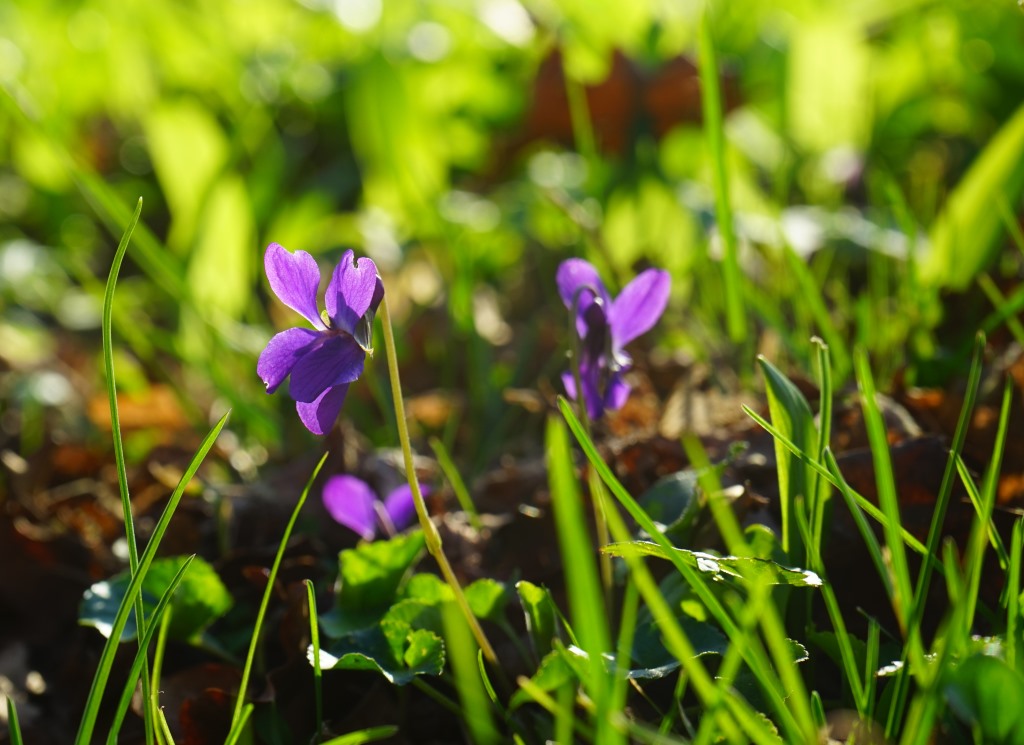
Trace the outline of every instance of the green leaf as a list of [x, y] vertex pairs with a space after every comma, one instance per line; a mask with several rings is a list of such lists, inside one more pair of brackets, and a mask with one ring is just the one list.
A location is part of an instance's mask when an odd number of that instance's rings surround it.
[[422, 553], [425, 544], [422, 532], [416, 531], [388, 540], [359, 544], [356, 548], [343, 551], [339, 554], [340, 570], [339, 581], [340, 585], [335, 608], [321, 617], [322, 626], [328, 636], [339, 637], [348, 633], [375, 626], [386, 613], [398, 597], [399, 589], [407, 575]]
[[[718, 556], [708, 553], [676, 548], [672, 550], [686, 563], [704, 573], [709, 574], [716, 580], [724, 580], [730, 577], [740, 578], [751, 583], [761, 584], [805, 586], [818, 587], [823, 583], [820, 577], [812, 571], [785, 567], [773, 561], [754, 557]], [[639, 555], [670, 559], [667, 551], [657, 544], [645, 541], [633, 541], [610, 544], [601, 548], [603, 552], [620, 557]]]
[[952, 671], [946, 682], [945, 693], [951, 709], [974, 728], [980, 730], [980, 741], [997, 745], [1024, 745], [1024, 676], [999, 659], [979, 653], [966, 659]]
[[494, 621], [500, 620], [503, 616], [508, 597], [508, 591], [505, 585], [493, 579], [483, 578], [472, 583], [464, 590], [467, 601], [474, 615], [479, 618]]
[[934, 225], [930, 237], [930, 249], [917, 264], [922, 283], [935, 287], [967, 288], [979, 273], [991, 263], [1001, 247], [1000, 239], [1003, 228], [999, 211], [994, 206], [1001, 200], [1014, 205], [1024, 191], [1024, 106], [1022, 104], [989, 143], [954, 190]]
[[[671, 674], [681, 666], [680, 661], [668, 651], [664, 645], [661, 632], [656, 623], [650, 621], [638, 627], [632, 650], [634, 668], [627, 672], [629, 679], [659, 679]], [[728, 647], [730, 641], [716, 626], [689, 618], [681, 618], [680, 624], [694, 648], [696, 657], [712, 654], [723, 655]]]
[[700, 505], [697, 472], [691, 468], [668, 475], [659, 480], [637, 500], [646, 513], [659, 525], [664, 526], [666, 535], [677, 538], [687, 536], [700, 512]]
[[[203, 630], [229, 610], [233, 603], [232, 596], [210, 564], [197, 556], [171, 600], [172, 615], [169, 631], [170, 638], [185, 641], [196, 641]], [[94, 584], [85, 592], [81, 606], [79, 623], [93, 627], [106, 637], [110, 636], [113, 622], [131, 579], [130, 572], [122, 572], [109, 579]], [[182, 556], [154, 560], [142, 585], [142, 593], [147, 620], [182, 565]], [[137, 630], [134, 616], [130, 616], [121, 635], [122, 642], [137, 638]]]
[[556, 610], [552, 599], [548, 590], [523, 579], [515, 585], [525, 614], [526, 627], [535, 651], [538, 657], [543, 657], [551, 651], [552, 643], [556, 630]]
[[392, 725], [384, 725], [346, 734], [326, 741], [321, 745], [357, 745], [391, 737], [398, 733], [399, 727]]
[[394, 620], [385, 620], [376, 626], [353, 633], [320, 652], [320, 663], [322, 668], [361, 670], [377, 670], [390, 682], [397, 685], [406, 685], [417, 675], [440, 675], [444, 667], [445, 651], [442, 638], [432, 631], [425, 629], [413, 629], [405, 622]]
[[[548, 652], [543, 658], [537, 670], [531, 678], [532, 682], [543, 691], [552, 691], [557, 689], [576, 678], [576, 673], [567, 660], [563, 651], [559, 649]], [[514, 693], [510, 700], [509, 709], [513, 710], [526, 703], [531, 703], [535, 700], [524, 690], [520, 689]]]

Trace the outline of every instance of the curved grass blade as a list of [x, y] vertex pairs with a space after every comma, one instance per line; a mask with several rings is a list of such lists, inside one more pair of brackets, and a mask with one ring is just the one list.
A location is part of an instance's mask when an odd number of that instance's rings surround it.
[[153, 534], [139, 560], [138, 572], [133, 575], [125, 592], [125, 596], [112, 624], [110, 634], [105, 645], [94, 677], [76, 739], [76, 745], [87, 745], [91, 743], [102, 694], [106, 686], [122, 632], [135, 601], [139, 596], [144, 578], [154, 558], [171, 519], [186, 489], [226, 423], [231, 412], [226, 412], [204, 439], [180, 479], [154, 529]]
[[268, 577], [265, 591], [259, 609], [240, 683], [231, 723], [231, 731], [236, 739], [240, 733], [242, 713], [248, 683], [266, 612], [286, 546], [289, 540], [299, 513], [306, 500], [307, 496], [329, 453], [325, 452], [315, 468], [301, 493], [284, 532]]
[[322, 674], [320, 663], [320, 653], [319, 630], [317, 610], [314, 586], [312, 580], [306, 579], [305, 583], [307, 591], [307, 604], [309, 615], [310, 636], [313, 653], [314, 681], [316, 713], [316, 727], [317, 737], [323, 730]]
[[141, 638], [138, 651], [129, 672], [107, 740], [108, 745], [115, 745], [117, 737], [131, 702], [135, 689], [135, 685], [143, 669], [150, 643], [160, 627], [160, 622], [175, 591], [195, 557], [194, 554], [187, 557], [161, 596], [149, 619], [149, 623], [145, 635]]
[[23, 745], [23, 742], [16, 708], [13, 697], [9, 695], [6, 696], [7, 702], [7, 722], [10, 741], [10, 745]]
[[235, 745], [246, 725], [253, 711], [254, 707], [253, 703], [247, 703], [242, 708], [237, 720], [233, 725], [225, 741], [225, 745]]
[[391, 737], [399, 732], [399, 727], [392, 725], [384, 725], [346, 734], [332, 739], [321, 744], [324, 745], [362, 745], [362, 744]]

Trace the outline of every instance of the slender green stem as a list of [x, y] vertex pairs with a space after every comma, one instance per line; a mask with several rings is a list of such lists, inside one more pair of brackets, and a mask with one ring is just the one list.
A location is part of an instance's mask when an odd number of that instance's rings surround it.
[[12, 696], [7, 696], [7, 709], [9, 736], [11, 745], [22, 745], [23, 741], [22, 739], [18, 717], [14, 700]]
[[263, 623], [286, 547], [300, 511], [314, 482], [329, 454], [325, 452], [310, 476], [293, 510], [281, 540], [267, 579], [267, 585], [258, 612], [243, 671], [233, 712], [231, 732], [237, 737], [243, 722], [243, 712], [247, 687], [260, 637]]
[[427, 549], [438, 565], [445, 580], [452, 589], [455, 599], [481, 649], [490, 663], [497, 664], [497, 657], [480, 624], [470, 608], [462, 588], [443, 551], [441, 537], [429, 515], [415, 471], [411, 444], [405, 412], [392, 325], [386, 297], [381, 302], [379, 312], [385, 343], [385, 348], [399, 438], [403, 454], [407, 478], [414, 501], [417, 516], [424, 533]]

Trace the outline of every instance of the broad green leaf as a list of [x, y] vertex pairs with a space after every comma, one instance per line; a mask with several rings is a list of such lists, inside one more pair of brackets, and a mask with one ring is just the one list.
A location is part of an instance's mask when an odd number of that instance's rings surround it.
[[401, 585], [424, 549], [424, 538], [419, 530], [384, 541], [365, 542], [352, 549], [342, 551], [339, 556], [340, 568], [339, 582], [340, 586], [335, 607], [330, 613], [321, 616], [322, 628], [328, 636], [339, 637], [347, 633], [375, 626], [396, 600]]
[[[708, 553], [677, 548], [673, 549], [686, 563], [718, 580], [724, 580], [728, 578], [739, 578], [755, 584], [789, 585], [819, 587], [822, 583], [820, 577], [812, 571], [802, 569], [785, 567], [773, 561], [754, 557], [718, 556]], [[645, 541], [626, 542], [610, 544], [602, 548], [604, 552], [614, 556], [641, 555], [669, 559], [668, 553], [658, 544]]]
[[[186, 641], [195, 641], [204, 629], [227, 612], [233, 604], [233, 598], [211, 565], [197, 556], [178, 587], [171, 601], [172, 616], [169, 630], [170, 638]], [[95, 628], [106, 637], [110, 635], [113, 621], [131, 578], [130, 573], [122, 572], [108, 580], [95, 583], [86, 591], [80, 610], [80, 623]], [[152, 613], [159, 600], [179, 570], [182, 560], [179, 556], [154, 560], [142, 585], [142, 594], [147, 617]], [[124, 642], [137, 638], [135, 617], [130, 615], [120, 639]]]
[[540, 658], [549, 654], [556, 629], [556, 610], [552, 599], [548, 590], [523, 579], [515, 585], [525, 615], [526, 627], [535, 651]]
[[1001, 200], [1014, 205], [1024, 191], [1024, 105], [1021, 105], [986, 147], [954, 190], [932, 229], [930, 236], [930, 249], [917, 263], [921, 281], [929, 286], [965, 289], [992, 262], [999, 250], [1003, 228], [999, 211], [994, 206]]
[[686, 537], [700, 512], [700, 505], [697, 473], [690, 468], [667, 476], [658, 481], [636, 500], [655, 523], [665, 527], [665, 534], [675, 538]]
[[979, 741], [996, 745], [1024, 745], [1024, 676], [997, 658], [981, 654], [977, 654], [966, 659], [949, 674], [945, 686], [945, 693], [951, 709], [981, 735]]
[[[679, 668], [681, 664], [679, 660], [670, 654], [663, 643], [661, 631], [654, 622], [647, 622], [638, 628], [632, 649], [633, 667], [626, 675], [631, 679], [658, 679], [670, 674]], [[730, 643], [725, 635], [713, 625], [689, 618], [681, 618], [680, 622], [698, 657], [710, 654], [723, 655]]]

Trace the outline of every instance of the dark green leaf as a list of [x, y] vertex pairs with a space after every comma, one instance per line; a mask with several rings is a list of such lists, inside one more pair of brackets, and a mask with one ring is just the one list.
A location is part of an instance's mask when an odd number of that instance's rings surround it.
[[551, 651], [552, 640], [555, 634], [555, 625], [556, 613], [553, 602], [547, 589], [524, 580], [517, 583], [516, 588], [525, 614], [526, 626], [536, 653], [539, 657], [543, 657]]
[[[172, 615], [169, 631], [171, 638], [186, 641], [195, 641], [203, 630], [229, 610], [233, 602], [231, 595], [210, 564], [197, 557], [193, 561], [171, 600]], [[108, 580], [96, 583], [86, 591], [80, 610], [80, 623], [96, 628], [105, 636], [109, 636], [113, 620], [121, 603], [130, 580], [130, 574], [124, 571]], [[147, 618], [183, 563], [181, 557], [170, 557], [153, 561], [142, 585], [142, 595]], [[129, 617], [121, 637], [121, 642], [136, 639], [137, 633], [134, 615]]]
[[959, 716], [980, 731], [982, 741], [996, 745], [1024, 745], [1024, 676], [997, 658], [981, 654], [977, 654], [966, 659], [948, 676], [945, 691], [950, 707]]

